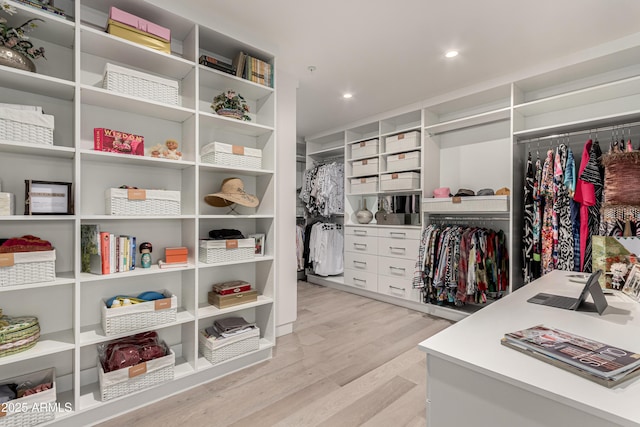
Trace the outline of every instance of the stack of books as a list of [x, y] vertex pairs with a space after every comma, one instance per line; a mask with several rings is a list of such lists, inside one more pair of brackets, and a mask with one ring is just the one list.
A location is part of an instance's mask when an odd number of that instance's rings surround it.
[[273, 68], [271, 64], [249, 55], [241, 51], [233, 61], [233, 64], [236, 68], [236, 76], [241, 77], [264, 86], [273, 87]]
[[208, 293], [208, 303], [218, 308], [224, 308], [241, 304], [257, 301], [257, 291], [253, 290], [251, 286], [248, 282], [240, 280], [236, 280], [212, 285], [212, 291]]
[[158, 263], [159, 267], [163, 269], [170, 268], [185, 268], [189, 266], [188, 261], [188, 249], [185, 247], [166, 247], [165, 250], [165, 260], [159, 260]]
[[206, 55], [201, 55], [199, 59], [200, 64], [232, 75], [236, 75], [237, 71], [235, 66], [229, 63], [225, 62], [213, 57]]
[[81, 227], [81, 250], [82, 254], [81, 271], [84, 272], [103, 275], [123, 272], [134, 270], [136, 265], [136, 237], [129, 235], [120, 235], [100, 230], [99, 224], [83, 224]]
[[501, 341], [503, 345], [516, 350], [610, 388], [622, 382], [640, 375], [640, 354], [602, 343], [568, 332], [539, 325], [530, 328], [505, 334]]

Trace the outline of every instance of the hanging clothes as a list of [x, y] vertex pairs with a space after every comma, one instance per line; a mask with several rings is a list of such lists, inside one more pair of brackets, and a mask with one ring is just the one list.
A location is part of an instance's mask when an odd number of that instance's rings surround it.
[[538, 156], [535, 164], [534, 181], [532, 197], [534, 202], [533, 210], [534, 216], [532, 230], [533, 238], [532, 259], [531, 263], [532, 277], [534, 279], [541, 277], [541, 259], [542, 247], [541, 240], [542, 218], [542, 213], [543, 201], [540, 190], [542, 173], [542, 167], [540, 158]]
[[344, 244], [344, 240], [342, 226], [338, 224], [318, 222], [312, 225], [309, 237], [309, 260], [312, 266], [314, 273], [320, 276], [325, 276], [342, 274], [344, 269], [344, 260], [343, 256]]
[[541, 233], [542, 252], [541, 253], [541, 274], [546, 274], [554, 269], [553, 256], [553, 204], [554, 200], [553, 183], [553, 150], [548, 150], [542, 171], [540, 187], [540, 191], [542, 200], [543, 210]]
[[595, 205], [595, 192], [593, 184], [586, 181], [582, 178], [583, 173], [589, 161], [589, 155], [593, 142], [590, 138], [585, 144], [583, 150], [574, 199], [580, 206], [580, 271], [584, 271], [585, 258], [587, 246], [587, 242], [589, 242], [589, 260], [590, 258], [590, 239], [588, 223], [589, 213], [589, 206]]
[[305, 208], [310, 216], [319, 216], [328, 217], [335, 214], [340, 214], [344, 213], [344, 163], [331, 162], [327, 164], [319, 165], [304, 171], [303, 176], [303, 182], [299, 197], [305, 204]]
[[523, 272], [524, 282], [528, 283], [533, 280], [532, 261], [533, 263], [533, 233], [534, 211], [534, 204], [533, 195], [535, 174], [530, 151], [527, 157], [523, 199], [524, 199], [524, 224], [522, 242], [523, 250]]
[[601, 165], [601, 160], [602, 152], [598, 141], [594, 141], [590, 148], [588, 161], [580, 177], [583, 181], [592, 185], [593, 189], [593, 204], [587, 206], [587, 240], [585, 246], [584, 260], [582, 272], [591, 272], [592, 268], [592, 241], [591, 236], [598, 235], [600, 227], [600, 219], [602, 202], [604, 169]]
[[296, 248], [297, 270], [299, 271], [304, 270], [304, 227], [300, 225], [296, 225]]
[[572, 271], [574, 266], [574, 251], [571, 216], [571, 203], [570, 190], [566, 183], [565, 172], [569, 157], [570, 151], [565, 144], [559, 144], [558, 151], [556, 157], [554, 177], [555, 196], [554, 211], [556, 215], [558, 235], [557, 236], [557, 258], [556, 269], [567, 271]]

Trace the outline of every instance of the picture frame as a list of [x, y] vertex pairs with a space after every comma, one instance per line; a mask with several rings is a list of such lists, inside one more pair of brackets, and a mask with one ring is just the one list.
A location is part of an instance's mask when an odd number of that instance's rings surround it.
[[637, 302], [640, 302], [640, 264], [633, 264], [623, 287], [622, 292], [627, 295], [633, 299]]
[[249, 238], [254, 238], [255, 242], [255, 256], [264, 256], [265, 252], [265, 234], [263, 233], [255, 233], [257, 234], [253, 234], [249, 235]]
[[72, 183], [66, 182], [31, 180], [25, 180], [25, 215], [73, 215], [72, 187]]

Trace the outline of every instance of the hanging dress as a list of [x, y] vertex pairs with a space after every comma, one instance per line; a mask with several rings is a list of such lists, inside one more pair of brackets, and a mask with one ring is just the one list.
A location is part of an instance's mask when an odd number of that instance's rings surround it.
[[554, 182], [556, 195], [555, 199], [554, 212], [556, 213], [558, 228], [557, 251], [557, 261], [556, 268], [565, 271], [572, 271], [574, 263], [573, 254], [573, 240], [571, 216], [571, 200], [565, 177], [565, 171], [568, 160], [568, 148], [565, 144], [561, 144], [558, 148], [558, 152], [556, 159], [554, 178]]
[[525, 284], [533, 280], [532, 272], [533, 252], [533, 236], [534, 206], [533, 194], [534, 186], [534, 172], [531, 154], [529, 151], [527, 159], [523, 198], [524, 202], [524, 224], [522, 241], [523, 249], [523, 275]]
[[541, 162], [538, 156], [535, 165], [534, 179], [532, 196], [534, 205], [533, 210], [534, 214], [532, 228], [532, 256], [531, 267], [532, 279], [538, 279], [541, 275], [541, 232], [542, 210], [542, 200], [540, 192], [540, 185], [542, 169]]
[[573, 264], [571, 270], [574, 271], [580, 271], [580, 205], [574, 200], [576, 188], [576, 169], [575, 160], [571, 148], [567, 148], [567, 160], [564, 175], [564, 183], [568, 190], [570, 210], [571, 235], [572, 241], [571, 248], [573, 255]]
[[541, 275], [549, 273], [554, 269], [553, 258], [553, 201], [554, 197], [553, 184], [553, 150], [548, 150], [541, 176], [540, 192], [543, 205], [543, 211], [541, 233], [541, 242], [542, 246], [541, 259]]
[[590, 150], [588, 162], [580, 178], [588, 183], [592, 184], [593, 188], [594, 203], [588, 207], [587, 211], [588, 215], [587, 220], [587, 224], [589, 236], [587, 241], [585, 250], [583, 271], [588, 272], [592, 272], [592, 241], [591, 237], [599, 234], [601, 209], [603, 192], [603, 177], [604, 173], [601, 163], [602, 152], [597, 140], [592, 145]]
[[595, 192], [593, 184], [588, 182], [583, 179], [582, 175], [589, 161], [589, 155], [593, 142], [590, 138], [584, 145], [579, 171], [574, 199], [580, 206], [580, 246], [580, 271], [588, 271], [584, 269], [587, 246], [589, 242], [589, 259], [590, 257], [590, 239], [588, 223], [589, 213], [589, 206], [593, 206], [596, 202], [595, 197]]

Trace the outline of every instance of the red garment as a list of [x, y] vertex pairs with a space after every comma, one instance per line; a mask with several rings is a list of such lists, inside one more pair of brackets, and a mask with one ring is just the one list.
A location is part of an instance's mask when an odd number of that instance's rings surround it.
[[583, 270], [586, 247], [587, 241], [589, 237], [588, 220], [588, 207], [596, 205], [596, 198], [594, 185], [585, 181], [580, 178], [589, 160], [589, 154], [593, 140], [589, 139], [585, 144], [580, 165], [574, 198], [575, 201], [580, 204], [580, 271]]

